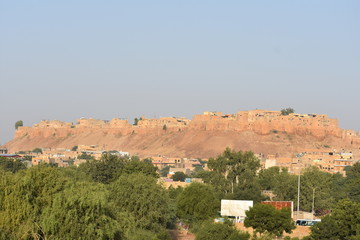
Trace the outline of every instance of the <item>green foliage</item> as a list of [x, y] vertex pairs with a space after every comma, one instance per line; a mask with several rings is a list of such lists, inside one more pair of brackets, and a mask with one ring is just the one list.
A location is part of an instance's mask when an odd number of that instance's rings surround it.
[[315, 197], [315, 210], [319, 210], [330, 209], [330, 208], [334, 202], [334, 198], [332, 192], [332, 174], [321, 171], [316, 167], [310, 167], [306, 169], [301, 177], [300, 198], [300, 208], [306, 211], [312, 211], [313, 192]]
[[277, 183], [277, 179], [279, 178], [280, 172], [280, 168], [276, 166], [266, 169], [261, 169], [258, 175], [259, 183], [261, 186], [262, 190], [273, 190], [275, 187]]
[[153, 159], [152, 161], [152, 158], [147, 158], [143, 159], [143, 162], [150, 163], [152, 163]]
[[54, 196], [54, 200], [48, 207], [43, 210], [42, 216], [40, 224], [46, 235], [61, 239], [121, 239], [122, 237], [121, 228], [113, 215], [109, 210], [106, 197], [107, 193], [105, 189], [102, 185], [96, 185], [92, 183], [80, 182], [72, 185]]
[[172, 176], [170, 177], [175, 181], [179, 181], [184, 182], [186, 177], [186, 174], [182, 172], [174, 172], [176, 173]]
[[167, 128], [166, 124], [164, 125], [163, 126], [163, 130], [165, 130], [166, 132]]
[[96, 182], [107, 184], [116, 180], [121, 174], [125, 174], [140, 173], [154, 177], [158, 177], [157, 168], [148, 162], [141, 161], [136, 157], [131, 160], [130, 159], [109, 154], [103, 154], [100, 160], [96, 161], [88, 161], [80, 165], [79, 169], [87, 174]]
[[20, 160], [16, 159], [9, 159], [4, 157], [0, 157], [0, 169], [14, 173], [20, 170], [26, 169], [25, 163], [24, 165]]
[[15, 124], [15, 128], [17, 131], [18, 128], [23, 126], [23, 122], [24, 121], [20, 120], [16, 122]]
[[184, 189], [180, 186], [179, 186], [176, 188], [174, 188], [171, 184], [170, 187], [169, 186], [168, 191], [170, 199], [175, 200], [176, 200], [179, 195], [181, 194]]
[[137, 126], [138, 125], [139, 119], [137, 118], [134, 119], [134, 124], [132, 125]]
[[318, 223], [312, 227], [311, 237], [314, 239], [323, 240], [348, 240], [355, 239], [354, 237], [360, 235], [360, 203], [353, 202], [348, 199], [345, 199], [340, 201], [335, 205], [331, 214], [324, 217], [320, 223]]
[[261, 201], [261, 191], [260, 186], [256, 180], [256, 173], [260, 166], [260, 160], [255, 156], [253, 152], [243, 152], [241, 151], [237, 152], [228, 148], [223, 153], [215, 159], [210, 158], [208, 162], [208, 168], [214, 172], [203, 176], [207, 179], [205, 181], [215, 185], [216, 189], [222, 192], [227, 199], [253, 199], [256, 201]]
[[290, 209], [284, 208], [280, 210], [276, 210], [274, 206], [270, 205], [262, 204], [255, 204], [250, 210], [246, 211], [246, 217], [244, 223], [245, 227], [252, 227], [256, 232], [261, 234], [266, 233], [273, 234], [276, 236], [282, 236], [283, 232], [291, 233], [295, 226], [294, 222], [291, 218], [291, 213]]
[[31, 151], [34, 153], [38, 154], [42, 154], [43, 153], [41, 148], [35, 148]]
[[76, 145], [72, 147], [71, 151], [77, 151], [78, 150], [78, 146]]
[[177, 199], [177, 215], [182, 219], [187, 222], [191, 223], [208, 219], [217, 215], [217, 213], [220, 209], [220, 202], [217, 198], [214, 189], [209, 185], [198, 183], [192, 183], [182, 191], [179, 195]]
[[154, 177], [158, 178], [157, 168], [149, 162], [141, 161], [135, 161], [131, 160], [133, 161], [127, 161], [124, 166], [122, 173], [129, 174], [136, 173], [140, 173]]
[[201, 226], [199, 230], [196, 233], [196, 240], [212, 240], [216, 239], [227, 240], [247, 240], [251, 237], [248, 233], [244, 233], [239, 231], [233, 226], [228, 224], [218, 223], [214, 223], [210, 221], [205, 221]]
[[84, 163], [79, 166], [80, 171], [84, 172], [91, 177], [93, 181], [102, 183], [107, 184], [115, 180], [120, 176], [125, 164], [127, 160], [110, 154], [104, 154], [106, 155], [102, 155], [101, 159], [97, 161], [88, 161]]
[[348, 169], [346, 173], [347, 175], [345, 182], [346, 185], [347, 195], [350, 200], [360, 203], [360, 162], [358, 162]]
[[155, 178], [141, 174], [133, 174], [129, 175], [124, 175], [120, 177], [114, 182], [109, 185], [111, 193], [109, 197], [110, 202], [114, 206], [115, 212], [128, 212], [135, 217], [135, 224], [138, 229], [145, 229], [158, 232], [165, 228], [170, 220], [169, 199], [166, 191], [159, 185], [157, 183]]
[[202, 171], [197, 174], [197, 177], [202, 179], [204, 182], [213, 186], [216, 192], [223, 193], [220, 195], [223, 195], [228, 191], [224, 189], [228, 187], [228, 182], [224, 177], [222, 174], [212, 171]]
[[285, 108], [287, 109], [282, 109], [281, 111], [281, 115], [288, 115], [295, 112], [296, 111], [292, 108]]
[[197, 177], [198, 173], [204, 171], [204, 170], [203, 166], [195, 166], [195, 167], [191, 174], [192, 177]]
[[160, 173], [161, 177], [166, 177], [169, 172], [169, 170], [171, 166], [167, 166], [163, 168], [160, 170]]
[[279, 167], [273, 167], [261, 170], [258, 175], [258, 180], [262, 190], [272, 190], [275, 195], [276, 195], [275, 199], [281, 201], [295, 201], [297, 197], [297, 176], [288, 173], [287, 169], [285, 168], [280, 169]]
[[45, 208], [51, 205], [55, 195], [63, 190], [68, 182], [67, 178], [63, 176], [58, 168], [52, 168], [45, 166], [39, 166], [37, 167], [33, 167], [25, 171], [21, 171], [10, 178], [4, 179], [8, 183], [4, 188], [3, 186], [4, 193], [0, 208], [0, 229], [2, 229], [6, 232], [15, 234], [17, 237], [24, 236], [37, 236], [44, 237], [41, 225], [41, 214]]
[[91, 160], [95, 160], [94, 156], [93, 156], [89, 154], [83, 153], [77, 157], [78, 159]]

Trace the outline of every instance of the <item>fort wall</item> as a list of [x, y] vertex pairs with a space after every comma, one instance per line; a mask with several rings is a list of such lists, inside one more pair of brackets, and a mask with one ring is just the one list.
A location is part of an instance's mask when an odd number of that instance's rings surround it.
[[241, 111], [235, 114], [224, 115], [220, 112], [204, 112], [204, 114], [194, 116], [192, 120], [184, 118], [169, 117], [156, 119], [149, 119], [142, 117], [138, 122], [136, 126], [131, 124], [126, 120], [115, 118], [109, 121], [82, 118], [77, 120], [76, 124], [64, 122], [56, 120], [51, 121], [45, 120], [30, 127], [19, 127], [15, 134], [15, 138], [20, 138], [28, 135], [31, 137], [39, 136], [46, 137], [57, 137], [64, 138], [68, 136], [85, 133], [99, 132], [104, 134], [121, 135], [121, 136], [133, 134], [149, 134], [160, 135], [183, 131], [217, 131], [228, 132], [226, 131], [239, 132], [250, 131], [261, 135], [265, 135], [277, 132], [302, 136], [310, 135], [320, 139], [330, 136], [341, 138], [348, 142], [360, 144], [360, 134], [354, 131], [339, 129], [337, 119], [331, 119], [322, 114], [299, 114], [293, 113], [285, 116], [279, 111], [253, 110], [251, 111]]

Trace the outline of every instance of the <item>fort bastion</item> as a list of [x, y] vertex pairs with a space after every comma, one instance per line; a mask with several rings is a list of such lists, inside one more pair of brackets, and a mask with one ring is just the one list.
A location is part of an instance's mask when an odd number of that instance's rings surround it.
[[338, 120], [329, 118], [323, 114], [302, 114], [292, 113], [288, 115], [282, 115], [280, 111], [254, 110], [249, 111], [243, 111], [233, 114], [223, 114], [220, 112], [205, 112], [200, 115], [195, 115], [192, 120], [184, 118], [168, 117], [155, 119], [154, 117], [150, 119], [143, 117], [138, 121], [137, 125], [132, 125], [127, 120], [115, 118], [111, 120], [102, 120], [82, 118], [77, 120], [76, 124], [64, 122], [56, 120], [45, 120], [30, 127], [19, 127], [15, 134], [15, 138], [20, 138], [26, 135], [49, 137], [51, 136], [64, 137], [81, 133], [94, 132], [100, 131], [105, 134], [121, 135], [138, 134], [154, 134], [159, 135], [182, 131], [207, 131], [238, 132], [251, 131], [261, 135], [270, 134], [274, 132], [281, 132], [303, 136], [310, 135], [319, 138], [323, 138], [327, 136], [331, 136], [354, 142], [360, 143], [360, 134], [351, 130], [345, 130], [338, 128]]

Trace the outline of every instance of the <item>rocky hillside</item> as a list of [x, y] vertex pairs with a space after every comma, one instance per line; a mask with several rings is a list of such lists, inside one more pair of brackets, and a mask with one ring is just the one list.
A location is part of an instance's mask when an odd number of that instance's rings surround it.
[[131, 125], [127, 120], [117, 119], [107, 121], [92, 119], [79, 119], [76, 124], [57, 121], [43, 121], [31, 127], [19, 127], [13, 140], [5, 144], [9, 151], [31, 150], [36, 147], [64, 148], [70, 148], [76, 145], [99, 145], [105, 150], [121, 150], [142, 156], [163, 155], [181, 157], [200, 157], [205, 158], [215, 156], [223, 151], [227, 146], [239, 150], [251, 150], [257, 153], [272, 154], [277, 154], [281, 156], [289, 156], [294, 153], [301, 152], [307, 149], [319, 149], [329, 147], [337, 149], [358, 150], [360, 146], [360, 134], [353, 131], [340, 129], [336, 119], [329, 119], [326, 115], [308, 114], [291, 114], [284, 116], [278, 111], [252, 110], [254, 111], [242, 111], [235, 114], [224, 115], [219, 112], [205, 112], [201, 115], [195, 115], [192, 120], [172, 117], [170, 118], [150, 119], [141, 118], [136, 125]]

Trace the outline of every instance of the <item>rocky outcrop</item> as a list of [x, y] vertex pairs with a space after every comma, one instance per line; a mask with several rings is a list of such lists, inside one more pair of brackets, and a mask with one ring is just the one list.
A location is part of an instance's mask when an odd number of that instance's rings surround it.
[[123, 119], [114, 119], [108, 121], [80, 118], [76, 124], [58, 121], [43, 121], [31, 127], [19, 127], [15, 134], [15, 138], [5, 145], [10, 151], [27, 150], [36, 147], [70, 147], [81, 144], [99, 144], [105, 149], [120, 149], [141, 155], [170, 154], [174, 156], [185, 156], [208, 157], [222, 151], [226, 146], [244, 150], [252, 150], [257, 152], [280, 153], [298, 151], [304, 146], [308, 147], [318, 147], [326, 144], [335, 147], [358, 148], [360, 141], [359, 133], [349, 130], [339, 129], [337, 119], [329, 119], [326, 115], [310, 114], [290, 114], [284, 117], [280, 111], [254, 110], [250, 111], [241, 111], [235, 114], [224, 115], [220, 112], [205, 112], [201, 115], [195, 115], [192, 120], [172, 117], [155, 119], [147, 119], [143, 117], [139, 120], [136, 126]]

